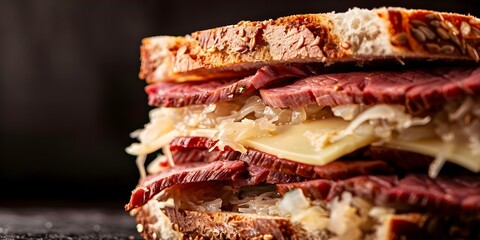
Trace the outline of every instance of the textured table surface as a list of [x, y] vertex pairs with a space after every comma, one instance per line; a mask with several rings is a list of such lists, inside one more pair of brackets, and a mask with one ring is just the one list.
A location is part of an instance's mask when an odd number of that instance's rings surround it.
[[77, 239], [141, 239], [135, 229], [136, 224], [134, 218], [121, 210], [83, 208], [79, 209], [69, 208], [16, 208], [12, 209], [0, 207], [0, 240], [35, 239], [41, 239], [45, 240], [52, 239], [58, 240]]

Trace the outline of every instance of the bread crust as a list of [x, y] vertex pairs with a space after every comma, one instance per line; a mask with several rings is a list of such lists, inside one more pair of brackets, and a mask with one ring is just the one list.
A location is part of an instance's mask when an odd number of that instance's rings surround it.
[[[277, 217], [261, 216], [253, 214], [245, 214], [222, 212], [201, 212], [177, 209], [170, 207], [166, 207], [161, 210], [172, 223], [172, 230], [179, 233], [178, 239], [234, 239], [239, 240], [243, 239], [256, 240], [275, 240], [289, 239], [293, 240], [298, 239], [310, 239], [307, 232], [298, 224], [294, 224], [287, 218]], [[142, 225], [140, 234], [147, 240], [158, 239], [164, 229], [156, 228], [154, 222], [159, 220], [159, 216], [152, 213], [151, 208], [147, 205], [138, 209], [136, 216], [137, 222]]]
[[255, 22], [243, 21], [235, 25], [221, 27], [195, 32], [184, 37], [159, 36], [143, 39], [141, 49], [141, 70], [139, 76], [148, 82], [163, 81], [183, 81], [202, 80], [210, 78], [238, 75], [245, 69], [257, 68], [267, 64], [295, 62], [319, 62], [330, 64], [338, 62], [365, 61], [384, 59], [407, 59], [460, 60], [479, 61], [480, 43], [480, 19], [467, 15], [420, 10], [412, 10], [401, 8], [380, 8], [369, 10], [355, 8], [343, 13], [334, 13], [295, 15], [272, 20]]
[[[137, 228], [142, 237], [146, 240], [171, 239], [188, 240], [202, 240], [200, 239], [221, 240], [227, 239], [236, 240], [287, 240], [310, 240], [335, 239], [334, 235], [328, 231], [316, 232], [309, 232], [302, 227], [301, 224], [294, 224], [288, 218], [263, 216], [252, 214], [248, 214], [225, 212], [201, 212], [189, 210], [183, 210], [172, 207], [163, 207], [161, 216], [154, 205], [145, 205], [135, 210], [135, 215], [138, 223]], [[421, 236], [421, 239], [427, 239], [428, 235], [424, 228], [425, 223], [428, 215], [415, 213], [407, 213], [409, 214], [390, 215], [378, 226], [383, 229], [375, 236], [370, 236], [382, 239], [417, 239], [413, 236]], [[155, 224], [166, 219], [170, 223], [168, 226]], [[164, 232], [174, 232], [174, 234], [166, 233]]]

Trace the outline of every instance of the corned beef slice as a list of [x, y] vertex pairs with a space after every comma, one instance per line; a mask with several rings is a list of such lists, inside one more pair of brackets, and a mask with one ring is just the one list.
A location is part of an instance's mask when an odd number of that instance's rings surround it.
[[238, 188], [266, 183], [270, 184], [296, 182], [306, 180], [302, 176], [284, 173], [253, 165], [248, 165], [242, 161], [234, 160], [232, 161], [221, 161], [198, 163], [186, 163], [172, 167], [157, 174], [148, 176], [147, 178], [141, 181], [132, 193], [130, 201], [124, 208], [128, 210], [144, 205], [150, 199], [163, 190], [174, 185], [192, 183], [203, 183], [212, 181], [225, 183]]
[[409, 174], [402, 178], [393, 175], [387, 176], [359, 176], [347, 180], [336, 182], [330, 193], [329, 199], [339, 195], [344, 191], [348, 191], [354, 194], [373, 201], [378, 205], [386, 205], [395, 206], [401, 209], [407, 207], [422, 210], [440, 213], [459, 214], [470, 214], [474, 215], [480, 213], [480, 176], [440, 176], [434, 179], [430, 178], [426, 175], [416, 174]]
[[269, 169], [273, 171], [278, 171], [286, 174], [297, 175], [309, 179], [323, 178], [324, 179], [342, 179], [354, 176], [369, 174], [388, 174], [394, 171], [386, 162], [378, 160], [338, 160], [323, 166], [317, 166], [295, 162], [287, 159], [279, 158], [273, 155], [252, 149], [249, 149], [245, 154], [228, 149], [221, 151], [217, 149], [209, 150], [214, 144], [214, 142], [203, 137], [180, 137], [173, 140], [170, 145], [170, 149], [173, 161], [177, 164], [192, 162], [206, 162], [224, 160], [241, 160], [251, 165]]
[[[471, 95], [480, 92], [480, 68], [447, 67], [430, 70], [379, 71], [324, 74], [316, 75], [310, 66], [288, 65], [274, 65], [260, 68], [254, 75], [240, 79], [217, 79], [209, 81], [188, 82], [182, 83], [159, 82], [145, 87], [149, 97], [149, 104], [153, 106], [180, 107], [191, 105], [206, 104], [237, 99], [241, 96], [248, 96], [260, 88], [260, 94], [264, 102], [268, 105], [279, 108], [299, 107], [309, 104], [315, 104], [332, 106], [355, 103], [372, 104], [378, 103], [401, 104], [408, 106], [410, 110], [428, 109], [432, 107], [439, 106], [449, 100], [458, 98], [466, 94]], [[303, 78], [292, 83], [278, 87], [281, 79]]]
[[480, 214], [480, 176], [441, 176], [433, 179], [423, 174], [409, 174], [402, 178], [394, 175], [372, 175], [358, 176], [344, 180], [330, 181], [332, 180], [319, 179], [301, 182], [276, 184], [277, 189], [281, 195], [294, 189], [301, 189], [306, 196], [312, 199], [318, 199], [330, 201], [336, 197], [340, 197], [342, 193], [346, 191], [375, 203], [375, 205], [393, 207], [400, 210], [412, 210], [455, 215], [459, 214], [476, 215]]
[[434, 106], [440, 106], [447, 101], [467, 95], [471, 95], [480, 92], [480, 68], [460, 68], [445, 68], [430, 70], [413, 70], [382, 72], [355, 72], [317, 75], [298, 80], [291, 84], [280, 87], [260, 90], [261, 97], [266, 104], [274, 107], [281, 108], [297, 107], [315, 103], [320, 105], [331, 106], [360, 103], [367, 104], [383, 103], [394, 104], [403, 104], [414, 110], [421, 109], [428, 109]]
[[231, 185], [237, 188], [257, 185], [263, 183], [272, 184], [283, 183], [287, 183], [300, 182], [306, 180], [306, 179], [298, 175], [288, 174], [253, 165], [248, 165], [248, 177], [231, 183]]
[[315, 179], [317, 180], [312, 180], [300, 182], [290, 183], [282, 183], [276, 185], [278, 191], [282, 196], [286, 193], [295, 189], [301, 189], [306, 197], [312, 199], [318, 199], [322, 200], [327, 199], [330, 193], [332, 186], [335, 182], [330, 180], [322, 179]]
[[212, 81], [190, 82], [180, 83], [160, 82], [146, 86], [146, 91], [149, 96], [149, 105], [153, 106], [176, 107], [181, 107], [191, 105], [208, 104], [217, 102], [233, 100], [240, 96], [249, 95], [258, 89], [283, 79], [289, 78], [304, 77], [308, 75], [308, 70], [293, 66], [266, 66], [257, 70], [256, 74], [242, 79], [217, 79]]
[[192, 163], [176, 166], [161, 172], [158, 174], [149, 176], [140, 182], [136, 188], [132, 192], [130, 202], [125, 207], [126, 211], [144, 205], [149, 200], [164, 189], [172, 186], [178, 184], [213, 181], [234, 181], [243, 177], [242, 175], [247, 172], [247, 164], [242, 161], [215, 161], [217, 162], [205, 163]]

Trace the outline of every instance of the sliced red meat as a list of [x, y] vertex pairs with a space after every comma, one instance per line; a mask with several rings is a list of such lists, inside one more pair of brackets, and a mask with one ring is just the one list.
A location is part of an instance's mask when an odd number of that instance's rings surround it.
[[322, 200], [326, 199], [329, 195], [331, 188], [334, 183], [334, 181], [323, 179], [315, 179], [317, 180], [312, 180], [300, 182], [288, 183], [281, 183], [276, 185], [278, 191], [282, 196], [286, 193], [295, 189], [301, 189], [306, 197], [313, 199], [317, 199]]
[[192, 162], [208, 162], [230, 160], [235, 160], [240, 158], [241, 153], [233, 150], [227, 146], [223, 152], [218, 149], [209, 150], [214, 146], [216, 142], [208, 138], [204, 137], [176, 137], [170, 144], [170, 151], [173, 157], [172, 157], [175, 164], [180, 164]]
[[[298, 175], [291, 174], [287, 174], [279, 171], [268, 170], [269, 173], [264, 181], [266, 183], [272, 184], [281, 183], [286, 183], [303, 181], [308, 180], [303, 177]], [[259, 166], [254, 166], [257, 167]]]
[[163, 171], [158, 174], [149, 176], [139, 183], [137, 187], [132, 192], [130, 202], [124, 207], [127, 211], [143, 205], [154, 196], [163, 190], [174, 185], [189, 183], [213, 181], [234, 181], [243, 178], [247, 170], [247, 164], [242, 161], [215, 161], [217, 162], [205, 163], [192, 163], [176, 166], [167, 170]]
[[174, 160], [175, 164], [180, 164], [192, 162], [210, 162], [217, 161], [234, 160], [239, 159], [241, 153], [236, 151], [230, 150], [221, 151], [219, 150], [215, 150], [209, 151], [208, 148], [198, 149], [200, 148], [196, 148], [190, 149], [187, 148], [183, 149], [179, 149], [171, 150], [173, 160]]
[[209, 150], [214, 144], [214, 142], [202, 137], [180, 137], [171, 142], [170, 149], [174, 162], [179, 164], [187, 162], [204, 162], [224, 160], [234, 160], [238, 159], [246, 162], [250, 165], [259, 166], [274, 171], [278, 171], [286, 174], [297, 175], [301, 176], [307, 179], [314, 179], [318, 178], [327, 179], [343, 179], [354, 176], [369, 174], [388, 174], [394, 171], [385, 161], [377, 160], [338, 160], [323, 166], [318, 166], [300, 163], [289, 160], [283, 158], [279, 158], [273, 155], [253, 149], [248, 149], [247, 153], [242, 153], [227, 149], [224, 152], [217, 149], [210, 151]]
[[282, 65], [283, 66], [266, 66], [259, 69], [254, 75], [240, 79], [219, 79], [211, 81], [191, 82], [178, 83], [170, 82], [160, 82], [146, 86], [146, 91], [149, 96], [149, 104], [152, 106], [177, 107], [181, 107], [190, 105], [207, 104], [224, 101], [230, 101], [242, 96], [248, 95], [260, 88], [287, 78], [306, 77], [308, 73], [299, 67]]
[[248, 165], [248, 177], [231, 183], [235, 187], [239, 188], [242, 187], [258, 185], [262, 183], [272, 184], [283, 183], [287, 183], [298, 182], [306, 180], [306, 179], [300, 176], [291, 174], [287, 174], [277, 171], [273, 171], [266, 168], [261, 167], [253, 165]]
[[426, 173], [429, 167], [433, 160], [433, 157], [411, 152], [403, 151], [395, 149], [390, 149], [385, 147], [379, 146], [370, 146], [366, 152], [374, 159], [381, 159], [387, 162], [396, 169], [401, 171], [410, 173], [419, 172]]
[[[261, 166], [292, 174], [297, 174], [309, 179], [321, 178], [328, 179], [342, 179], [354, 176], [369, 174], [389, 173], [394, 171], [387, 166], [393, 167], [397, 172], [420, 173], [426, 173], [433, 159], [432, 157], [416, 153], [387, 148], [380, 146], [371, 146], [354, 154], [348, 159], [336, 161], [321, 167], [314, 168], [313, 166], [278, 158], [273, 155], [251, 149], [250, 148], [246, 154], [242, 154], [227, 147], [225, 151], [221, 151], [217, 149], [206, 151], [206, 149], [210, 149], [215, 145], [215, 141], [202, 137], [178, 137], [173, 140], [170, 147], [175, 163], [179, 164], [191, 162], [206, 162], [241, 159], [252, 164]], [[455, 174], [461, 174], [463, 169], [458, 166], [447, 163], [447, 167], [442, 168], [442, 173]], [[378, 159], [376, 160], [368, 160], [366, 159]]]
[[260, 166], [285, 173], [298, 175], [310, 179], [315, 179], [319, 178], [324, 179], [343, 179], [355, 176], [369, 174], [385, 174], [392, 173], [393, 169], [389, 167], [386, 162], [379, 160], [337, 160], [322, 166], [306, 164], [301, 163], [282, 158], [279, 158], [273, 155], [252, 149], [248, 149], [247, 153], [240, 155], [239, 159], [248, 163], [248, 164]]
[[475, 215], [480, 214], [480, 176], [441, 176], [433, 179], [421, 174], [409, 174], [402, 178], [394, 175], [376, 175], [359, 176], [344, 180], [331, 181], [331, 180], [320, 179], [293, 183], [285, 183], [277, 184], [277, 189], [282, 195], [289, 191], [296, 189], [301, 189], [306, 196], [312, 199], [317, 199], [330, 201], [344, 192], [350, 192], [355, 195], [374, 202], [378, 206], [387, 206], [392, 207], [400, 211], [423, 211], [444, 214], [460, 214]]
[[138, 184], [132, 193], [130, 201], [125, 207], [126, 211], [143, 205], [154, 196], [163, 190], [174, 185], [193, 183], [222, 182], [237, 188], [262, 184], [265, 183], [270, 184], [296, 182], [307, 180], [299, 175], [288, 174], [253, 165], [248, 165], [244, 161], [232, 160], [230, 161], [200, 162], [192, 163], [186, 163], [182, 165], [178, 165], [154, 175], [149, 176]]
[[336, 182], [329, 193], [329, 199], [340, 196], [342, 192], [347, 191], [372, 201], [377, 205], [386, 206], [393, 206], [398, 209], [408, 209], [423, 210], [431, 212], [453, 214], [470, 214], [474, 215], [480, 213], [480, 176], [442, 176], [432, 179], [426, 175], [410, 174], [402, 178], [393, 175], [387, 176], [360, 176], [345, 180]]
[[378, 103], [403, 104], [413, 111], [441, 106], [447, 101], [468, 95], [472, 95], [480, 92], [480, 68], [443, 68], [430, 70], [413, 70], [382, 72], [355, 72], [317, 75], [305, 78], [285, 86], [260, 90], [261, 97], [266, 104], [278, 108], [300, 107], [309, 104], [315, 104], [333, 106], [348, 104], [373, 104]]

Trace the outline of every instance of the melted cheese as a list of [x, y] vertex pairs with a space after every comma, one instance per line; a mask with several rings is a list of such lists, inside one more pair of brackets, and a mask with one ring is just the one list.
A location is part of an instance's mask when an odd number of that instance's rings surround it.
[[[420, 135], [430, 139], [410, 141], [397, 139], [388, 140], [396, 135], [385, 131], [394, 131], [413, 130], [412, 126], [427, 124], [423, 119], [413, 119], [409, 116], [404, 115], [397, 109], [390, 106], [380, 105], [362, 113], [369, 117], [362, 120], [362, 114], [352, 121], [347, 121], [341, 118], [333, 117], [316, 120], [308, 120], [300, 124], [275, 125], [264, 117], [253, 120], [245, 119], [239, 122], [232, 118], [224, 119], [221, 124], [207, 128], [200, 128], [196, 125], [176, 130], [173, 119], [176, 113], [171, 109], [158, 109], [152, 113], [152, 122], [146, 125], [144, 130], [135, 134], [142, 141], [132, 144], [126, 151], [135, 155], [146, 155], [168, 145], [175, 137], [186, 136], [201, 136], [210, 138], [219, 142], [216, 146], [221, 148], [228, 146], [237, 151], [247, 151], [243, 146], [252, 148], [283, 158], [298, 162], [315, 165], [325, 165], [343, 156], [368, 145], [385, 135], [388, 137], [383, 139], [388, 147], [418, 153], [444, 159], [462, 166], [474, 172], [480, 172], [480, 155], [475, 155], [465, 142], [458, 142], [446, 143], [425, 133]], [[375, 120], [379, 118], [388, 121], [387, 127], [382, 128], [375, 125], [370, 125], [368, 120]], [[385, 113], [390, 111], [389, 117], [385, 118]], [[439, 151], [443, 149], [454, 149], [451, 151]], [[139, 165], [144, 165], [140, 160]], [[427, 128], [427, 132], [433, 130]]]
[[[387, 143], [386, 146], [391, 148], [418, 153], [426, 155], [435, 157], [441, 150], [445, 148], [445, 143], [439, 139], [430, 138], [428, 139], [419, 140], [413, 141], [407, 141], [393, 140]], [[474, 172], [480, 172], [480, 155], [474, 155], [468, 147], [468, 143], [462, 143], [454, 142], [453, 151], [449, 152], [447, 150], [445, 158], [449, 161], [464, 167]]]
[[337, 159], [358, 149], [368, 145], [376, 139], [373, 134], [373, 129], [368, 125], [362, 125], [357, 132], [362, 132], [362, 135], [354, 134], [349, 135], [337, 142], [324, 144], [322, 140], [314, 141], [306, 133], [311, 133], [325, 136], [322, 138], [328, 138], [328, 135], [332, 135], [336, 132], [345, 129], [350, 123], [339, 118], [329, 118], [324, 120], [307, 121], [301, 124], [293, 125], [286, 125], [279, 129], [277, 134], [270, 136], [254, 138], [242, 141], [243, 145], [280, 157], [303, 163], [317, 165], [324, 165]]
[[[308, 121], [301, 124], [295, 125], [287, 125], [279, 128], [278, 133], [272, 136], [252, 138], [242, 141], [243, 145], [283, 158], [302, 163], [317, 165], [324, 165], [352, 152], [368, 145], [377, 140], [373, 133], [373, 129], [370, 125], [366, 124], [361, 125], [353, 134], [333, 143], [325, 143], [325, 139], [329, 140], [329, 135], [333, 136], [340, 131], [348, 127], [349, 122], [338, 118], [330, 118], [322, 120]], [[418, 153], [434, 157], [445, 147], [444, 143], [440, 139], [432, 138], [420, 140], [408, 141], [394, 139], [384, 144], [388, 147], [406, 151]], [[446, 158], [450, 161], [475, 172], [480, 172], [480, 156], [473, 154], [466, 144], [454, 142], [453, 152], [447, 152]], [[319, 136], [318, 141], [312, 140], [311, 134], [305, 133], [315, 133]]]

